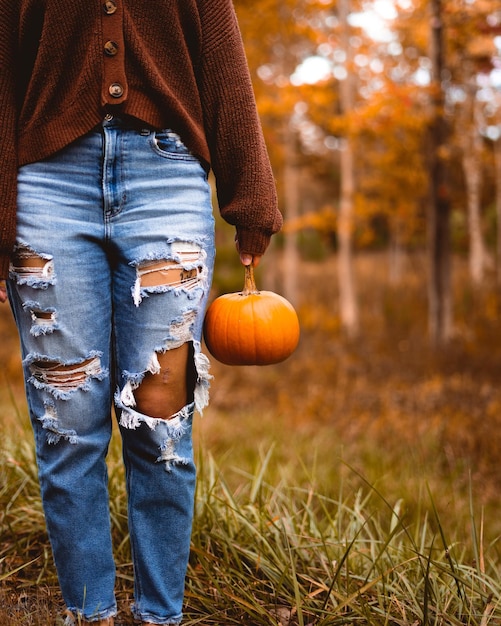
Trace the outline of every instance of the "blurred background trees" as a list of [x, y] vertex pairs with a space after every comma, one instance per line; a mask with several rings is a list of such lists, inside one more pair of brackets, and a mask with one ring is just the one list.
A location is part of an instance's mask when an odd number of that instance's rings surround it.
[[298, 301], [297, 259], [333, 256], [337, 265], [339, 323], [348, 336], [356, 336], [359, 330], [359, 303], [353, 257], [361, 251], [381, 250], [388, 254], [388, 280], [397, 285], [402, 279], [402, 262], [410, 252], [427, 252], [429, 335], [434, 344], [446, 343], [453, 331], [453, 305], [451, 292], [454, 253], [467, 255], [472, 286], [480, 288], [487, 280], [501, 281], [501, 8], [496, 0], [274, 0], [235, 0], [265, 133], [276, 177], [286, 225], [272, 252], [274, 260], [265, 278], [293, 302]]

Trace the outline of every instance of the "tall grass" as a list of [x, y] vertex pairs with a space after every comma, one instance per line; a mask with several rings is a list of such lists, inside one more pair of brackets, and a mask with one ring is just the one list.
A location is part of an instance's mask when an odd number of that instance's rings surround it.
[[[267, 625], [402, 624], [484, 625], [501, 623], [501, 574], [496, 543], [489, 545], [481, 533], [482, 520], [475, 517], [473, 495], [471, 505], [471, 534], [467, 542], [457, 540], [455, 518], [440, 519], [430, 492], [408, 512], [404, 501], [393, 501], [351, 468], [344, 468], [357, 481], [340, 480], [336, 487], [337, 495], [326, 495], [315, 486], [315, 476], [292, 465], [274, 468], [274, 450], [262, 454], [251, 472], [220, 467], [212, 455], [198, 451], [199, 476], [191, 557], [187, 583], [186, 623]], [[32, 448], [27, 444], [6, 441], [0, 455], [1, 544], [0, 549], [0, 624], [55, 624], [62, 610], [40, 508]], [[119, 579], [118, 592], [123, 614], [120, 623], [129, 624], [125, 606], [129, 600], [131, 573], [118, 443], [114, 445], [109, 463], [112, 480], [111, 504]], [[238, 474], [227, 481], [224, 474]]]
[[[381, 259], [361, 259], [358, 268], [363, 334], [354, 342], [341, 336], [335, 303], [335, 265], [304, 264], [300, 273], [305, 300], [298, 306], [302, 327], [301, 345], [292, 359], [271, 368], [227, 368], [213, 362], [212, 400], [204, 418], [194, 423], [199, 474], [195, 519], [186, 597], [186, 624], [313, 626], [344, 624], [421, 626], [436, 625], [501, 625], [500, 517], [499, 510], [501, 409], [499, 319], [499, 295], [496, 290], [470, 291], [466, 281], [457, 280], [456, 337], [448, 348], [434, 353], [425, 340], [426, 315], [422, 270], [417, 260], [398, 287], [386, 283]], [[0, 319], [0, 346], [5, 352], [0, 373], [0, 417], [3, 433], [0, 449], [0, 625], [21, 626], [57, 624], [63, 610], [41, 511], [31, 436], [15, 352], [12, 321]], [[118, 579], [119, 625], [129, 625], [128, 606], [131, 601], [132, 577], [120, 443], [116, 431], [109, 455], [110, 501]]]
[[482, 554], [482, 567], [473, 565], [466, 550], [450, 541], [447, 530], [439, 518], [405, 519], [400, 501], [392, 504], [369, 485], [354, 492], [341, 490], [337, 498], [326, 497], [312, 489], [297, 488], [295, 484], [283, 483], [272, 486], [265, 481], [267, 457], [253, 475], [249, 475], [237, 494], [229, 489], [213, 461], [208, 459], [199, 490], [197, 523], [194, 536], [194, 557], [189, 579], [189, 606], [198, 610], [205, 624], [326, 624], [492, 624], [501, 618], [501, 608], [497, 604], [500, 588], [499, 570], [489, 562], [489, 572], [485, 571], [486, 554]]

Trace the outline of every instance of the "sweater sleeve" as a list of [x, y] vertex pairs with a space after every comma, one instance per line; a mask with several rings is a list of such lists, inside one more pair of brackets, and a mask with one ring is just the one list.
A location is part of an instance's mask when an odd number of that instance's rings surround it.
[[8, 276], [9, 259], [14, 245], [16, 232], [17, 174], [17, 134], [16, 129], [17, 123], [15, 77], [16, 69], [16, 43], [18, 2], [10, 0], [0, 0], [0, 130], [0, 275], [2, 279]]
[[279, 231], [282, 224], [282, 217], [278, 209], [275, 183], [258, 115], [249, 71], [235, 12], [231, 0], [202, 0], [199, 2], [202, 28], [203, 43], [201, 65], [201, 91], [205, 129], [211, 153], [212, 165], [216, 179], [218, 201], [221, 214], [226, 221], [236, 226], [240, 250], [252, 254], [262, 254], [268, 245], [271, 235]]

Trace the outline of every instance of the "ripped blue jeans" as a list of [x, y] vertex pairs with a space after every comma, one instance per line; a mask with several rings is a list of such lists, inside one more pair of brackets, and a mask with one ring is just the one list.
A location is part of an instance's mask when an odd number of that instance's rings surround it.
[[[208, 359], [200, 351], [203, 317], [212, 278], [214, 258], [214, 223], [207, 172], [173, 132], [134, 128], [108, 115], [98, 128], [48, 159], [20, 168], [18, 180], [18, 234], [8, 283], [9, 297], [21, 338], [27, 397], [35, 435], [39, 477], [45, 516], [63, 597], [72, 614], [93, 622], [116, 614], [115, 569], [112, 547], [106, 458], [112, 430], [111, 411], [115, 406], [122, 438], [128, 500], [128, 517], [135, 584], [134, 618], [156, 624], [176, 624], [181, 621], [185, 577], [189, 554], [196, 473], [193, 458], [191, 431], [194, 410], [201, 412], [208, 400]], [[160, 369], [160, 355], [189, 343], [188, 377], [193, 381], [185, 406], [165, 420], [140, 411], [134, 395], [146, 377], [170, 375]]]

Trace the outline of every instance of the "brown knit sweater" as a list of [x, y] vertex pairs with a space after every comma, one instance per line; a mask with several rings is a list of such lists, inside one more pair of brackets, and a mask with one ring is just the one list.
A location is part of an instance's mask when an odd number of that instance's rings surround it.
[[0, 278], [8, 274], [8, 261], [15, 239], [17, 166], [44, 159], [96, 126], [108, 110], [136, 117], [155, 128], [170, 128], [178, 133], [189, 149], [212, 167], [216, 178], [219, 207], [224, 220], [236, 226], [240, 249], [251, 254], [263, 254], [271, 235], [281, 228], [282, 218], [277, 208], [275, 187], [258, 117], [240, 34], [231, 0], [73, 0], [69, 4], [57, 0], [0, 0]]

